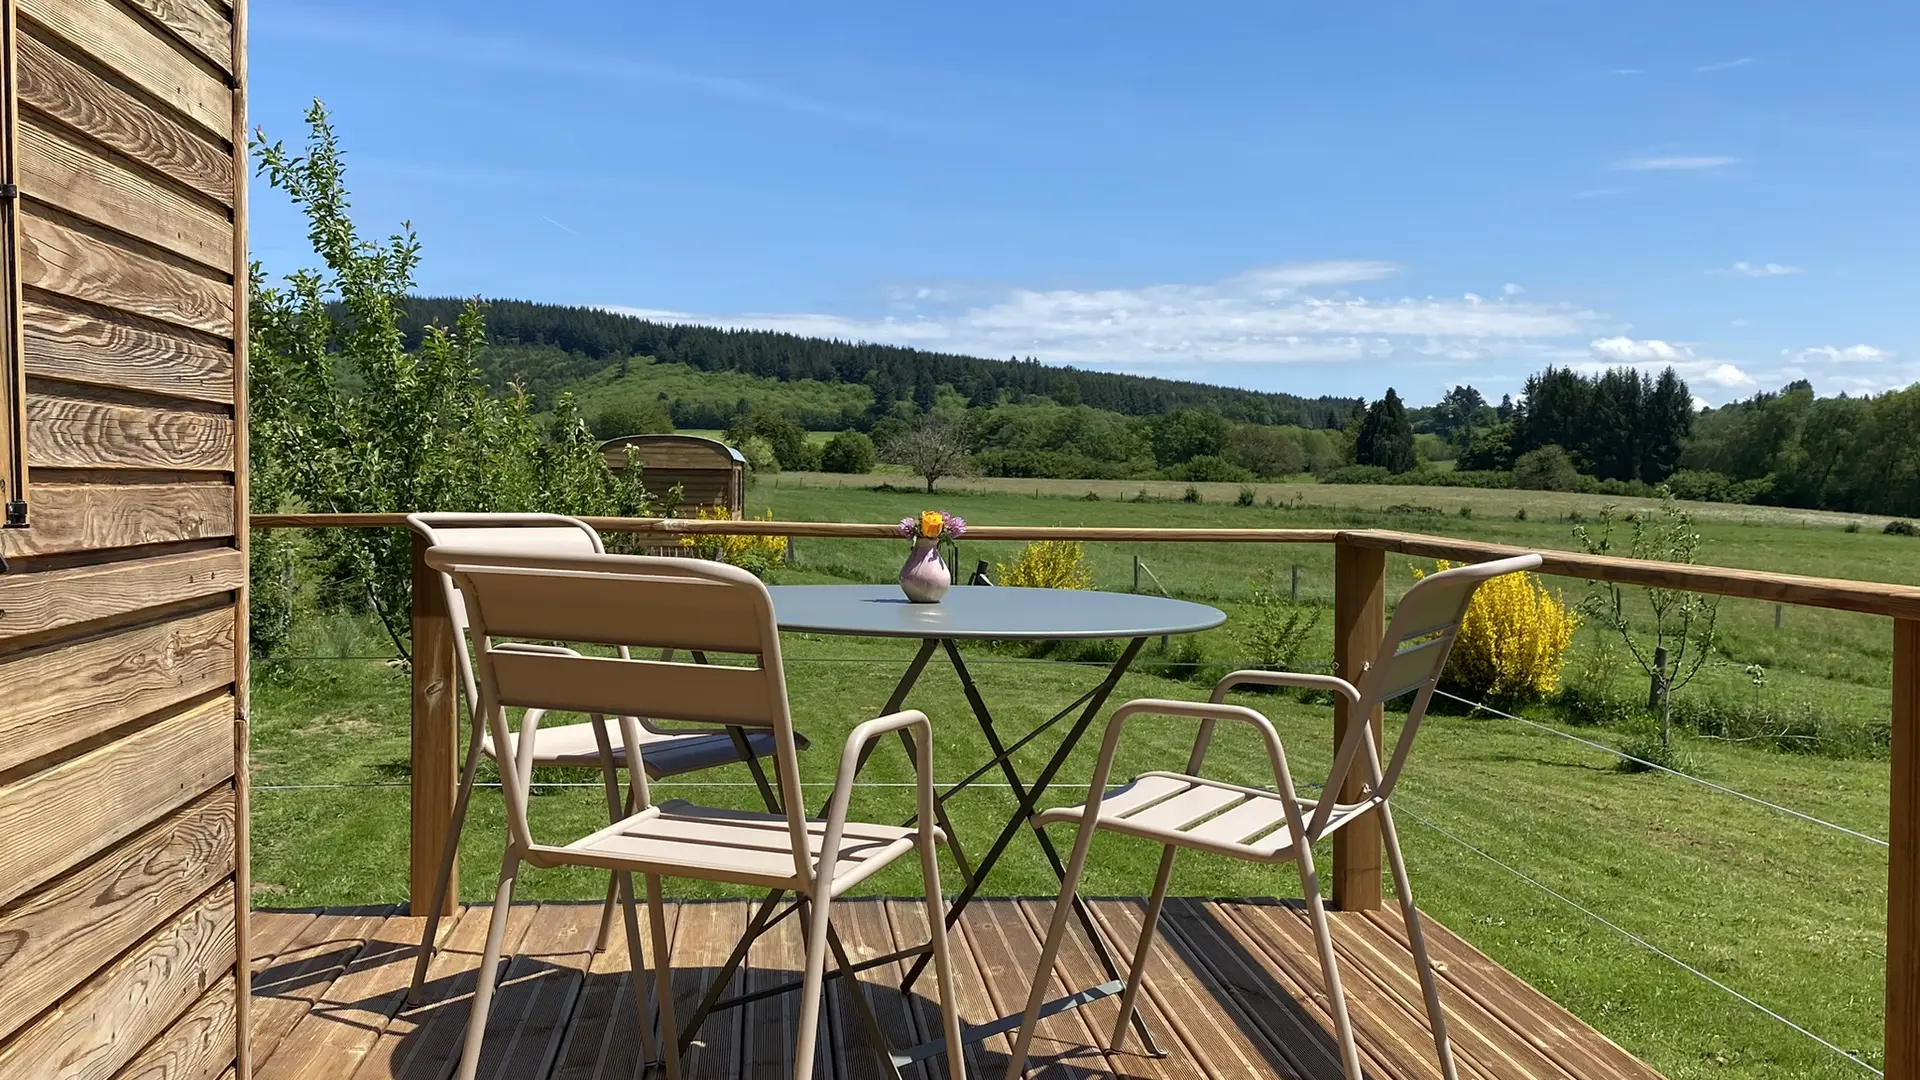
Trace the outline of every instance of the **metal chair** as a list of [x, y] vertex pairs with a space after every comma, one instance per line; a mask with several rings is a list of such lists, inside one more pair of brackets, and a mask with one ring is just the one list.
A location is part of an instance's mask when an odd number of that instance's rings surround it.
[[[645, 876], [663, 1054], [669, 1080], [680, 1077], [661, 878], [686, 877], [793, 891], [807, 902], [806, 963], [794, 1057], [794, 1080], [811, 1080], [833, 899], [908, 852], [919, 853], [949, 1065], [954, 1080], [964, 1075], [935, 844], [945, 839], [931, 824], [913, 828], [847, 822], [847, 805], [864, 748], [885, 733], [915, 729], [918, 822], [935, 820], [930, 727], [924, 714], [909, 709], [857, 725], [845, 744], [824, 821], [805, 818], [773, 602], [765, 587], [747, 571], [698, 560], [588, 553], [541, 555], [439, 545], [427, 551], [428, 564], [453, 577], [467, 605], [478, 654], [479, 700], [495, 745], [519, 748], [502, 775], [509, 835], [457, 1080], [474, 1078], [498, 970], [504, 932], [519, 867], [592, 866], [616, 871], [632, 952], [639, 955], [631, 874]], [[538, 725], [548, 709], [588, 713], [598, 731], [613, 714], [623, 730], [634, 810], [607, 827], [563, 845], [536, 841], [528, 819], [528, 794]], [[641, 739], [640, 714], [686, 722], [754, 727], [771, 739], [783, 813], [756, 813], [700, 807], [683, 801], [651, 802], [644, 760], [653, 751]], [[661, 661], [515, 648], [509, 638], [669, 650]], [[745, 656], [747, 665], [675, 663], [672, 649]], [[517, 743], [508, 728], [507, 709], [524, 709]], [[651, 1058], [653, 1038], [636, 994], [644, 1048]], [[843, 963], [857, 1006], [871, 1015], [857, 981]], [[611, 766], [611, 739], [598, 739], [602, 760]]]
[[[451, 576], [438, 573], [453, 628], [460, 688], [472, 720], [468, 748], [446, 841], [408, 995], [409, 1004], [417, 1004], [436, 944], [440, 919], [480, 759], [501, 757], [482, 717], [468, 631], [466, 607]], [[407, 525], [431, 545], [454, 543], [466, 549], [593, 554], [605, 551], [596, 530], [578, 518], [549, 514], [425, 513], [408, 515]], [[765, 732], [746, 733], [740, 730], [666, 731], [641, 717], [638, 732], [649, 777], [658, 780], [746, 760], [770, 808], [778, 807], [757, 759], [773, 752], [773, 739]], [[535, 767], [602, 769], [594, 724], [578, 723], [544, 728], [533, 746]], [[596, 951], [608, 944], [616, 898], [614, 883], [610, 880], [596, 942]], [[618, 738], [613, 748], [616, 765], [625, 755], [625, 741]], [[620, 806], [610, 807], [610, 821], [621, 816]], [[509, 647], [524, 649], [552, 648], [518, 643]], [[796, 736], [797, 745], [806, 746], [804, 738]], [[515, 744], [509, 739], [509, 757]]]
[[[1237, 671], [1219, 681], [1208, 704], [1143, 698], [1120, 706], [1110, 720], [1085, 805], [1051, 809], [1036, 816], [1037, 823], [1078, 822], [1079, 828], [1006, 1077], [1018, 1080], [1027, 1059], [1044, 994], [1094, 833], [1101, 829], [1160, 842], [1165, 846], [1111, 1041], [1116, 1050], [1122, 1046], [1144, 974], [1177, 851], [1185, 847], [1262, 863], [1296, 863], [1324, 977], [1343, 1067], [1348, 1080], [1362, 1080], [1361, 1066], [1345, 1004], [1334, 949], [1314, 867], [1313, 844], [1368, 813], [1377, 814], [1445, 1080], [1457, 1080], [1445, 1020], [1388, 803], [1475, 589], [1491, 578], [1540, 566], [1540, 555], [1527, 555], [1442, 571], [1417, 583], [1400, 602], [1376, 659], [1362, 671], [1357, 685], [1335, 676], [1262, 671]], [[1256, 710], [1223, 703], [1229, 690], [1244, 685], [1287, 686], [1332, 691], [1349, 701], [1349, 715], [1366, 718], [1384, 701], [1414, 695], [1391, 759], [1384, 770], [1369, 722], [1353, 723], [1337, 748], [1331, 771], [1318, 800], [1298, 798], [1281, 742], [1270, 721]], [[1105, 790], [1125, 722], [1141, 714], [1198, 719], [1199, 729], [1185, 773], [1149, 772], [1112, 791]], [[1271, 791], [1199, 777], [1216, 721], [1242, 721], [1257, 729], [1278, 789]], [[1340, 802], [1344, 782], [1355, 767], [1368, 779], [1361, 799]]]

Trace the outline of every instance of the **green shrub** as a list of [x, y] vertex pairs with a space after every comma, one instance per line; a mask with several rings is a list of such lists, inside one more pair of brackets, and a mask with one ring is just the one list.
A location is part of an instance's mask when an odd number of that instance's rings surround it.
[[1894, 520], [1888, 522], [1883, 529], [1884, 535], [1915, 536], [1920, 535], [1920, 527], [1913, 522], [1904, 520]]
[[1256, 492], [1254, 488], [1243, 484], [1236, 495], [1235, 505], [1239, 507], [1253, 507], [1256, 503]]
[[871, 471], [877, 459], [877, 451], [873, 442], [866, 434], [852, 430], [846, 430], [837, 434], [825, 444], [820, 456], [820, 466], [823, 471], [844, 474], [864, 474]]
[[603, 441], [631, 435], [673, 433], [675, 426], [666, 409], [657, 400], [615, 402], [603, 407], [595, 414], [589, 426], [595, 437]]
[[1573, 491], [1579, 489], [1581, 477], [1573, 461], [1564, 449], [1556, 445], [1547, 445], [1521, 455], [1516, 460], [1512, 471], [1514, 486], [1526, 490]]
[[1291, 600], [1287, 589], [1280, 586], [1277, 571], [1269, 566], [1249, 580], [1248, 612], [1235, 622], [1230, 632], [1245, 659], [1262, 668], [1273, 670], [1289, 670], [1302, 648], [1317, 626], [1320, 616], [1319, 608], [1297, 603]]
[[1348, 465], [1328, 471], [1320, 478], [1322, 483], [1341, 485], [1372, 484], [1383, 484], [1393, 482], [1394, 478], [1386, 467], [1374, 465]]
[[1861, 532], [1862, 526], [1860, 521], [1849, 521], [1844, 528], [1845, 533], [1855, 534]]
[[1203, 501], [1201, 494], [1197, 487], [1190, 486], [1185, 489], [1182, 499], [1184, 503], [1197, 504]]
[[1256, 479], [1253, 473], [1216, 455], [1200, 455], [1167, 469], [1166, 473], [1169, 479], [1198, 483], [1211, 482], [1246, 483]]

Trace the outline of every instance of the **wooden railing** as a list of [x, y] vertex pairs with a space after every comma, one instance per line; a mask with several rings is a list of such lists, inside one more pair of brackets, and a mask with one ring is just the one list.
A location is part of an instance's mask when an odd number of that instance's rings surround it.
[[[1889, 1080], [1920, 1080], [1920, 587], [1540, 550], [1547, 574], [1885, 616], [1893, 621], [1890, 814], [1884, 1071]], [[1522, 552], [1518, 547], [1382, 530], [1286, 529], [1142, 529], [1095, 527], [1017, 527], [973, 525], [967, 535], [976, 540], [1173, 543], [1331, 544], [1334, 548], [1335, 671], [1350, 679], [1385, 638], [1387, 552], [1475, 563]], [[438, 588], [429, 586], [421, 541], [414, 545], [413, 627], [411, 897], [417, 906], [429, 897], [451, 814], [458, 772], [458, 724], [451, 628]], [[896, 524], [587, 518], [602, 531], [673, 537], [688, 535], [765, 535], [806, 538], [898, 538]], [[1381, 838], [1369, 818], [1336, 832], [1332, 871], [1334, 903], [1347, 910], [1379, 909], [1383, 900]], [[401, 514], [254, 515], [253, 528], [358, 528], [403, 526]], [[1333, 740], [1358, 719], [1337, 704]], [[1382, 717], [1378, 709], [1366, 719], [1379, 734]]]

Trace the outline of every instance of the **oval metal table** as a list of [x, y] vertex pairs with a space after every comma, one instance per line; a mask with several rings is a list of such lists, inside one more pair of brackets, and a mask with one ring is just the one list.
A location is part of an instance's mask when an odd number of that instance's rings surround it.
[[[948, 924], [954, 924], [1023, 825], [1027, 825], [1053, 781], [1149, 638], [1209, 630], [1225, 622], [1225, 614], [1213, 607], [1164, 597], [1093, 591], [978, 586], [955, 587], [937, 604], [909, 603], [896, 586], [776, 586], [769, 589], [781, 631], [864, 637], [919, 639], [921, 645], [879, 716], [900, 710], [936, 650], [945, 653], [994, 756], [937, 797], [939, 821], [964, 879], [964, 888], [949, 907]], [[1072, 640], [1123, 640], [1126, 644], [1102, 681], [1011, 744], [1004, 741], [957, 645], [970, 640], [1037, 642]], [[944, 807], [947, 800], [996, 768], [1003, 774], [1019, 806], [980, 861], [970, 867]], [[1061, 1008], [1078, 1006], [1120, 989], [1122, 975], [1083, 901], [1074, 897], [1076, 914], [1108, 979], [1107, 985], [1059, 1003]], [[1015, 770], [1012, 755], [1069, 716], [1076, 716], [1045, 765], [1029, 784]], [[1064, 862], [1044, 830], [1034, 827], [1033, 831], [1055, 874], [1064, 880]], [[1149, 1053], [1160, 1054], [1137, 1010], [1132, 1021]], [[908, 973], [902, 990], [911, 986], [928, 960], [923, 952]], [[934, 1051], [922, 1046], [895, 1059], [896, 1067]], [[999, 1025], [969, 1030], [969, 1040], [997, 1033]], [[911, 734], [901, 731], [911, 759]]]

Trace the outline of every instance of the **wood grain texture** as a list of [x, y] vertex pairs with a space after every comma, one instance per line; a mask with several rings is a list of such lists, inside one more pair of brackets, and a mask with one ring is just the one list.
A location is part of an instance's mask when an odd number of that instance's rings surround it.
[[34, 693], [18, 697], [0, 716], [0, 771], [58, 750], [233, 682], [234, 608], [225, 606], [179, 619], [125, 630], [78, 643], [48, 645], [0, 662], [0, 684], [33, 687]]
[[58, 1077], [62, 1080], [108, 1080], [234, 967], [235, 951], [232, 896], [228, 888], [216, 887], [75, 991], [58, 1008], [43, 1015], [0, 1048], [0, 1078]]
[[127, 0], [128, 4], [167, 30], [173, 37], [226, 73], [233, 72], [233, 27], [227, 16], [200, 0]]
[[61, 40], [123, 78], [221, 141], [229, 138], [232, 121], [231, 92], [224, 79], [207, 70], [151, 30], [144, 22], [111, 0], [16, 0], [19, 12]]
[[145, 101], [121, 90], [118, 86], [28, 34], [19, 39], [18, 64], [19, 102], [219, 203], [231, 206], [234, 198], [234, 168], [228, 152]]
[[[1335, 547], [1335, 674], [1356, 684], [1365, 666], [1375, 660], [1385, 636], [1385, 559], [1383, 550], [1342, 543]], [[1335, 832], [1333, 841], [1332, 892], [1334, 906], [1347, 911], [1377, 910], [1383, 902], [1383, 845], [1377, 817], [1370, 813]], [[1354, 723], [1370, 724], [1377, 747], [1381, 743], [1383, 709], [1376, 704], [1366, 716], [1356, 716], [1349, 701], [1335, 697], [1333, 743], [1337, 749]], [[1343, 780], [1341, 801], [1359, 801], [1365, 782], [1363, 768], [1353, 768]]]
[[235, 358], [229, 350], [209, 346], [159, 326], [131, 322], [111, 311], [64, 306], [60, 301], [29, 295], [23, 306], [27, 373], [31, 376], [224, 404], [234, 401]]
[[31, 492], [32, 527], [0, 532], [7, 557], [117, 548], [232, 535], [234, 519], [234, 487], [224, 483], [98, 485], [61, 483], [36, 483]]
[[1894, 623], [1888, 910], [1884, 1064], [1886, 1080], [1920, 1080], [1920, 621], [1902, 618]]
[[51, 631], [86, 622], [121, 617], [147, 608], [237, 590], [248, 572], [238, 550], [218, 549], [36, 572], [30, 571], [0, 575], [0, 640]]
[[238, 988], [232, 975], [213, 984], [178, 1020], [112, 1076], [112, 1080], [210, 1080], [226, 1071], [234, 1059], [236, 1049]]
[[[409, 882], [409, 914], [425, 916], [431, 903], [452, 815], [460, 770], [454, 629], [437, 572], [425, 563], [426, 541], [416, 533], [412, 538], [412, 608], [413, 662], [411, 666], [411, 803]], [[459, 904], [459, 867], [457, 857], [451, 867], [442, 915], [452, 914]]]
[[193, 901], [214, 888], [232, 872], [234, 793], [224, 786], [110, 850], [97, 859], [0, 912], [0, 1041]]
[[27, 405], [29, 462], [34, 468], [132, 469], [176, 471], [231, 471], [236, 467], [234, 422], [230, 417], [213, 410], [128, 405], [39, 392], [30, 387]]
[[0, 877], [0, 904], [8, 903], [56, 876], [85, 863], [100, 852], [233, 777], [233, 700], [223, 697], [0, 789], [0, 834], [8, 837], [7, 874]]
[[19, 174], [22, 193], [74, 215], [136, 238], [226, 275], [232, 268], [232, 227], [223, 210], [219, 212], [157, 183], [83, 145], [44, 122], [25, 116], [18, 132]]
[[101, 238], [35, 213], [22, 214], [21, 271], [23, 285], [229, 339], [233, 328], [232, 285], [117, 246]]

